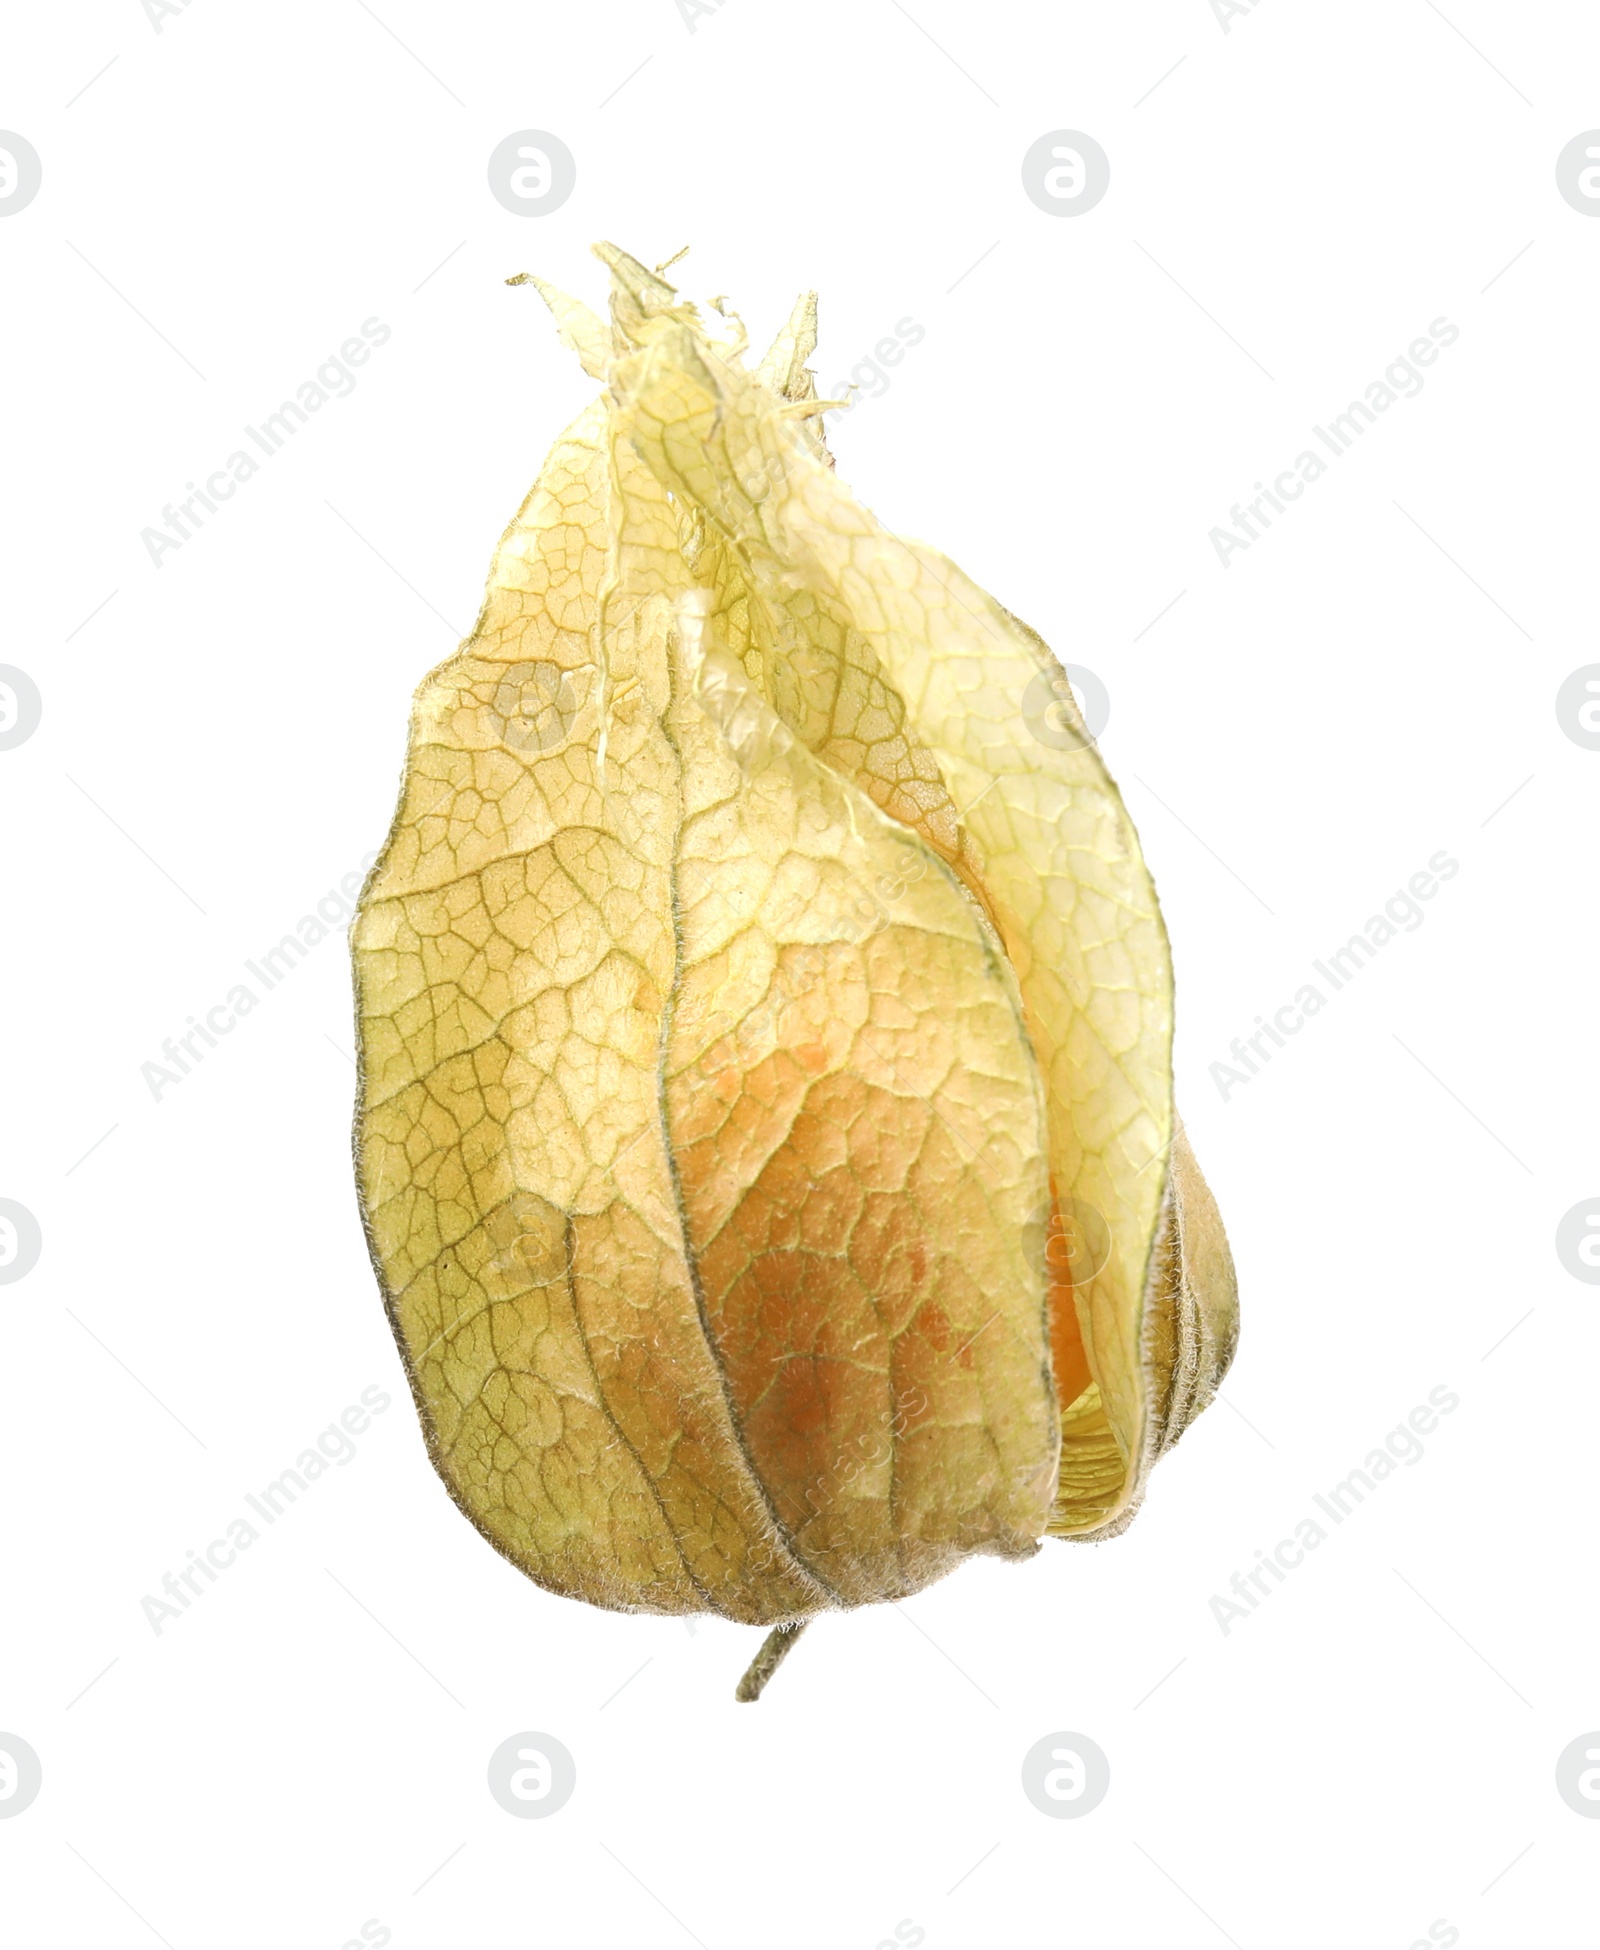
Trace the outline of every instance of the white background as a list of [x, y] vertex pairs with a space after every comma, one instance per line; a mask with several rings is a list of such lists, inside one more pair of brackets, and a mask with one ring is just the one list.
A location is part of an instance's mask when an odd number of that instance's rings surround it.
[[[1600, 23], [1588, 7], [1268, 0], [1222, 27], [1209, 0], [965, 8], [943, 0], [733, 0], [689, 29], [676, 0], [578, 6], [201, 0], [153, 25], [141, 0], [88, 0], [9, 16], [0, 117], [44, 158], [40, 196], [0, 225], [7, 405], [5, 660], [40, 685], [42, 727], [0, 760], [8, 900], [1, 1191], [38, 1215], [44, 1255], [0, 1296], [0, 1723], [42, 1756], [41, 1796], [0, 1830], [1, 1929], [18, 1946], [341, 1947], [371, 1918], [410, 1945], [877, 1946], [907, 1920], [943, 1946], [1410, 1946], [1446, 1918], [1468, 1947], [1591, 1942], [1597, 1826], [1558, 1798], [1556, 1755], [1600, 1722], [1593, 1507], [1599, 1293], [1562, 1270], [1555, 1225], [1600, 1186], [1595, 1147], [1593, 824], [1600, 758], [1562, 734], [1554, 693], [1594, 647], [1597, 223], [1557, 195], [1556, 154], [1600, 119]], [[1103, 748], [1140, 828], [1176, 946], [1180, 1102], [1232, 1234], [1245, 1322], [1235, 1370], [1118, 1542], [970, 1566], [912, 1603], [820, 1621], [755, 1709], [731, 1701], [753, 1631], [600, 1613], [537, 1591], [459, 1517], [428, 1465], [366, 1258], [350, 1180], [350, 980], [337, 932], [184, 1082], [154, 1101], [140, 1071], [384, 836], [413, 686], [472, 622], [491, 548], [556, 433], [592, 390], [532, 296], [501, 281], [527, 267], [598, 299], [597, 237], [656, 262], [686, 243], [685, 291], [728, 294], [763, 342], [803, 285], [821, 289], [825, 388], [908, 315], [927, 330], [883, 394], [830, 423], [843, 474], [886, 522], [941, 546], [1112, 695]], [[139, 535], [372, 316], [393, 335], [338, 399], [158, 569]], [[158, 1637], [140, 1604], [370, 1385], [394, 1397], [357, 1449]], [[1460, 340], [1257, 544], [1221, 566], [1207, 534], [1441, 316]], [[1460, 873], [1266, 1070], [1224, 1100], [1207, 1071], [1442, 847]], [[1461, 1406], [1317, 1553], [1225, 1635], [1209, 1603], [1441, 1384]], [[571, 1748], [578, 1791], [550, 1820], [513, 1821], [485, 1790], [489, 1751], [530, 1728]], [[577, 156], [577, 191], [557, 213], [513, 216], [487, 193], [489, 151], [524, 128], [554, 130]], [[1087, 130], [1111, 157], [1110, 194], [1071, 220], [1035, 208], [1018, 174], [1028, 145], [1059, 128]], [[1104, 1747], [1112, 1788], [1089, 1817], [1048, 1820], [1021, 1793], [1022, 1754], [1063, 1729]]]

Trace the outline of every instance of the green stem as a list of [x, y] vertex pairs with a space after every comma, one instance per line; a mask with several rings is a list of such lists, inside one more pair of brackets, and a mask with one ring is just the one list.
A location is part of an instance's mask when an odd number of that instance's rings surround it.
[[766, 1685], [810, 1621], [803, 1619], [779, 1624], [771, 1631], [736, 1688], [735, 1699], [743, 1704], [759, 1699]]

